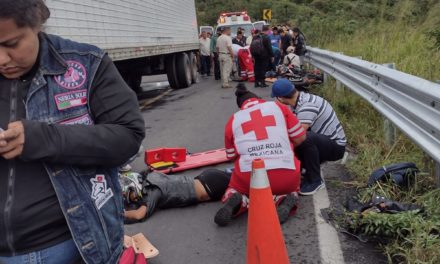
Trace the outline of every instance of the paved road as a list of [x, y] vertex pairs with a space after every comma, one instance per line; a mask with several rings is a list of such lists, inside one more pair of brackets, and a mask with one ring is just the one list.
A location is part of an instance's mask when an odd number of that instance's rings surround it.
[[[148, 262], [152, 264], [178, 264], [182, 263], [233, 264], [245, 263], [246, 247], [246, 215], [244, 215], [225, 228], [218, 228], [212, 219], [221, 205], [217, 201], [186, 208], [158, 211], [152, 218], [143, 223], [126, 226], [126, 233], [131, 235], [142, 231], [160, 251], [160, 255]], [[142, 111], [146, 124], [146, 138], [143, 144], [144, 148], [186, 146], [190, 152], [204, 151], [223, 147], [223, 130], [228, 118], [237, 110], [233, 89], [221, 89], [219, 83], [209, 79], [202, 79], [201, 82], [187, 89], [173, 91]], [[296, 216], [282, 226], [289, 255], [292, 263], [384, 263], [383, 257], [372, 247], [347, 237], [339, 235], [320, 218], [319, 208], [326, 204], [326, 191], [314, 197], [301, 197], [301, 206]], [[346, 174], [342, 165], [329, 164], [324, 168], [326, 179], [339, 180], [339, 175]], [[336, 202], [341, 193], [337, 188], [333, 188], [329, 185], [330, 202]], [[249, 85], [249, 89], [268, 99], [269, 89], [256, 89]], [[131, 165], [138, 171], [144, 169], [143, 157], [138, 159]], [[201, 170], [186, 171], [188, 175], [196, 176]], [[230, 163], [216, 166], [222, 168], [231, 167]]]

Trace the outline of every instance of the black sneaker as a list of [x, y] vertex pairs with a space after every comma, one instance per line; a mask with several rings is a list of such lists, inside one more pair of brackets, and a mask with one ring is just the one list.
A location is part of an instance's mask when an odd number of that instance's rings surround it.
[[241, 205], [242, 201], [242, 195], [239, 193], [234, 193], [228, 200], [224, 205], [216, 214], [214, 220], [217, 225], [221, 226], [225, 226], [229, 224], [232, 219], [233, 215], [238, 211]]
[[256, 88], [261, 87], [260, 82], [257, 82], [256, 80], [254, 88], [255, 87]]
[[269, 87], [265, 82], [264, 82], [260, 84], [260, 87], [264, 88]]
[[301, 186], [300, 189], [300, 194], [303, 195], [312, 195], [316, 193], [319, 190], [326, 187], [323, 181], [322, 180], [317, 182], [311, 183], [307, 183]]
[[288, 220], [290, 212], [294, 206], [295, 207], [298, 203], [299, 199], [298, 199], [297, 195], [293, 194], [288, 194], [281, 202], [277, 207], [277, 212], [279, 219], [280, 224], [282, 224]]

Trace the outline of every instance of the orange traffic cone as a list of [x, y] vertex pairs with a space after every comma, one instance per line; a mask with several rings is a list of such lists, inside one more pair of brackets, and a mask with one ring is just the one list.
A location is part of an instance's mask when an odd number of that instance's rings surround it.
[[263, 159], [255, 159], [252, 164], [253, 169], [250, 186], [250, 196], [248, 216], [248, 228], [247, 251], [247, 264], [283, 264], [290, 263], [288, 255], [273, 199], [271, 190]]

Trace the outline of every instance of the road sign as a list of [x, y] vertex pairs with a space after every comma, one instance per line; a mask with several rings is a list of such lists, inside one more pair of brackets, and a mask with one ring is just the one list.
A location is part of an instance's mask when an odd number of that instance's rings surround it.
[[266, 20], [271, 20], [272, 18], [272, 10], [270, 9], [264, 9], [263, 12], [263, 19]]

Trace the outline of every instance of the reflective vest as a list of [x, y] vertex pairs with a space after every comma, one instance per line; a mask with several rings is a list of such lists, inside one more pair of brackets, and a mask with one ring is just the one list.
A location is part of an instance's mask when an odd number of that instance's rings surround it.
[[284, 168], [287, 169], [295, 169], [294, 160], [294, 155], [289, 138], [286, 122], [280, 107], [274, 102], [268, 102], [260, 103], [257, 101], [252, 101], [248, 103], [247, 107], [234, 114], [232, 125], [232, 133], [233, 133], [236, 151], [239, 156], [239, 164], [241, 172], [250, 172], [253, 160], [259, 158], [263, 159], [267, 170]]

